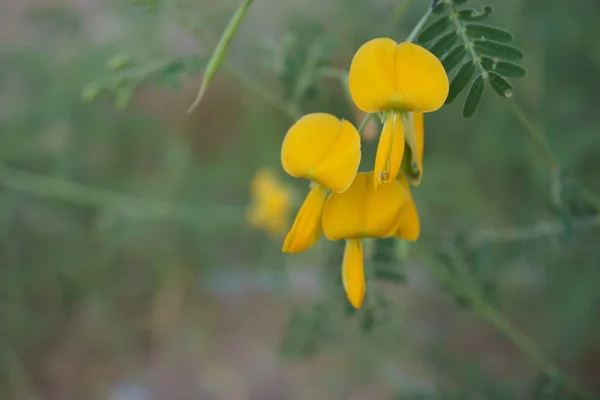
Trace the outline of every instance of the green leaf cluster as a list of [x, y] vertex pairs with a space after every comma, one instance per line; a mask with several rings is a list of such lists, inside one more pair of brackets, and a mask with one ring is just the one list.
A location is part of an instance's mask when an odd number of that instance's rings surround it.
[[513, 86], [506, 78], [523, 78], [526, 72], [523, 67], [515, 63], [523, 58], [523, 52], [518, 48], [510, 44], [513, 40], [513, 35], [507, 30], [482, 22], [488, 19], [492, 12], [491, 6], [484, 6], [478, 9], [460, 7], [468, 0], [443, 0], [434, 5], [433, 13], [440, 16], [422, 31], [418, 38], [419, 43], [427, 46], [430, 51], [440, 59], [450, 77], [450, 90], [445, 104], [451, 103], [467, 88], [467, 92], [463, 105], [462, 115], [466, 118], [472, 116], [480, 104], [486, 86], [490, 86], [494, 92], [503, 98], [510, 98], [513, 94]]

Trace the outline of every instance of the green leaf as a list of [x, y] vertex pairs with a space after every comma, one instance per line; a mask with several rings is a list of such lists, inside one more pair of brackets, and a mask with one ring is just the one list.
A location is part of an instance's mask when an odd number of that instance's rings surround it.
[[483, 56], [479, 58], [482, 66], [485, 70], [490, 71], [494, 69], [495, 65], [496, 62], [491, 58], [484, 56]]
[[439, 58], [441, 57], [449, 51], [458, 39], [458, 31], [453, 31], [448, 33], [443, 36], [432, 45], [429, 50], [432, 53]]
[[449, 26], [451, 21], [449, 16], [445, 16], [440, 18], [423, 31], [420, 35], [418, 39], [419, 43], [425, 43], [431, 41], [437, 37], [446, 30]]
[[490, 71], [488, 75], [489, 76], [488, 80], [494, 91], [502, 97], [506, 98], [510, 98], [513, 94], [513, 88], [511, 84], [504, 78], [496, 72]]
[[466, 86], [473, 76], [475, 71], [475, 65], [473, 61], [469, 61], [463, 65], [451, 81], [449, 89], [449, 93], [447, 98], [445, 104], [448, 104], [455, 99]]
[[448, 75], [456, 66], [458, 66], [465, 56], [467, 51], [465, 44], [460, 44], [452, 49], [443, 59], [442, 63]]
[[518, 65], [508, 62], [503, 61], [499, 61], [495, 63], [494, 70], [499, 74], [505, 77], [509, 77], [520, 78], [525, 76], [526, 70], [522, 67]]
[[237, 8], [224, 31], [220, 39], [209, 60], [202, 82], [195, 100], [189, 108], [187, 113], [191, 113], [199, 104], [202, 99], [207, 88], [219, 69], [225, 57], [225, 55], [241, 24], [253, 0], [244, 0], [242, 4]]
[[459, 19], [466, 21], [481, 21], [487, 18], [491, 13], [493, 9], [489, 6], [485, 6], [479, 11], [474, 9], [470, 9], [460, 10], [458, 14]]
[[433, 8], [433, 13], [438, 14], [439, 14], [445, 11], [447, 7], [447, 3], [445, 1], [441, 0], [437, 2], [437, 3]]
[[467, 94], [465, 102], [463, 108], [463, 117], [468, 118], [473, 115], [475, 111], [481, 100], [484, 88], [484, 78], [481, 74], [476, 77], [471, 86]]
[[507, 60], [511, 60], [515, 61], [519, 60], [523, 58], [523, 52], [519, 49], [513, 46], [505, 44], [484, 40], [477, 40], [473, 42], [474, 44], [474, 48], [477, 53], [489, 56]]
[[500, 42], [510, 42], [514, 39], [511, 33], [503, 29], [488, 25], [482, 24], [467, 24], [465, 28], [466, 30], [466, 34], [471, 37], [476, 39], [489, 40]]
[[463, 4], [467, 2], [467, 0], [453, 0], [453, 2], [455, 5], [459, 5]]

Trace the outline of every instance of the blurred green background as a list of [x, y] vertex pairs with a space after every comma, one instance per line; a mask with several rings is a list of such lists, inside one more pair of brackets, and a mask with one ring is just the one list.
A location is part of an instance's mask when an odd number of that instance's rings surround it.
[[[407, 36], [429, 4], [420, 0], [255, 1], [232, 44], [224, 65], [195, 113], [185, 113], [200, 84], [202, 67], [238, 2], [230, 0], [174, 1], [138, 4], [113, 0], [0, 1], [0, 399], [208, 399], [241, 400], [418, 398], [412, 394], [488, 399], [534, 398], [540, 371], [516, 346], [460, 298], [442, 290], [430, 264], [451, 241], [492, 304], [548, 358], [600, 395], [600, 254], [596, 196], [600, 191], [600, 55], [597, 1], [471, 0], [473, 8], [487, 3], [495, 8], [489, 22], [511, 31], [525, 55], [526, 78], [514, 82], [515, 96], [504, 100], [487, 90], [479, 110], [471, 119], [462, 119], [459, 100], [425, 117], [426, 143], [423, 184], [413, 192], [422, 220], [422, 238], [415, 244], [395, 243], [393, 266], [402, 272], [405, 283], [369, 281], [366, 309], [350, 315], [339, 282], [339, 249], [322, 239], [317, 247], [298, 256], [281, 254], [281, 241], [249, 226], [244, 219], [251, 177], [260, 167], [272, 167], [303, 196], [307, 183], [284, 177], [279, 164], [280, 142], [291, 123], [289, 102], [311, 44], [318, 38], [324, 46], [317, 65], [347, 68], [356, 49], [371, 37], [388, 36], [400, 41]], [[349, 103], [339, 81], [326, 76], [316, 79], [296, 105], [302, 112], [327, 111], [359, 124], [362, 117]], [[561, 177], [552, 174], [527, 137], [532, 132], [543, 134], [561, 166]], [[376, 142], [365, 140], [363, 170], [371, 167]], [[550, 192], [560, 182], [562, 203], [552, 204]]]

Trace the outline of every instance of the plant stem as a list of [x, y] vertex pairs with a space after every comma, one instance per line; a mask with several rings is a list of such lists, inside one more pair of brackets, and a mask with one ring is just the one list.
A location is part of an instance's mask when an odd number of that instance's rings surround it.
[[369, 122], [376, 114], [374, 113], [370, 113], [366, 115], [358, 129], [358, 133], [361, 134]]
[[297, 120], [302, 116], [302, 112], [298, 106], [285, 102], [265, 85], [264, 85], [255, 79], [250, 78], [236, 68], [225, 62], [222, 67], [226, 72], [244, 86], [252, 91], [266, 102], [276, 109], [281, 111], [292, 120]]
[[433, 9], [433, 7], [429, 6], [424, 14], [409, 34], [405, 41], [408, 42], [413, 42], [428, 20], [432, 13]]
[[450, 13], [450, 18], [452, 22], [455, 26], [458, 33], [462, 41], [466, 47], [469, 54], [476, 66], [479, 70], [486, 81], [488, 77], [488, 73], [483, 66], [480, 58], [475, 51], [471, 41], [467, 37], [465, 29], [458, 16], [458, 12], [453, 2], [451, 2], [449, 7]]
[[532, 123], [516, 102], [511, 102], [511, 110], [525, 129], [528, 138], [534, 145], [551, 172], [555, 172], [560, 170], [560, 165], [552, 151], [539, 128]]
[[[154, 200], [135, 197], [117, 193], [87, 185], [75, 183], [60, 179], [52, 178], [14, 169], [0, 165], [0, 185], [24, 193], [48, 199], [52, 199], [104, 210], [129, 217], [150, 220], [169, 220], [187, 223], [201, 227], [210, 228], [210, 220], [205, 219], [206, 215], [200, 215], [196, 208], [167, 201]], [[241, 208], [235, 206], [219, 208], [210, 207], [207, 212], [212, 214], [217, 213], [222, 214], [223, 218], [240, 219]]]
[[515, 345], [525, 357], [549, 378], [554, 379], [560, 376], [565, 377], [568, 385], [572, 391], [580, 395], [582, 399], [596, 399], [596, 397], [574, 379], [567, 376], [547, 357], [541, 352], [530, 339], [519, 331], [494, 307], [487, 302], [464, 262], [459, 256], [455, 255], [451, 258], [452, 266], [456, 268], [456, 273], [450, 273], [447, 267], [431, 256], [425, 251], [427, 262], [438, 279], [454, 293], [464, 295], [468, 300], [473, 311], [495, 328]]

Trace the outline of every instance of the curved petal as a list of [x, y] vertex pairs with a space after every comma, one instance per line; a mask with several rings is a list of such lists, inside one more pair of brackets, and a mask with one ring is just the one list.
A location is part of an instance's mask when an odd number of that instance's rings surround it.
[[346, 120], [341, 120], [341, 129], [338, 140], [332, 147], [329, 154], [315, 167], [313, 175], [313, 180], [330, 189], [335, 192], [342, 192], [346, 191], [353, 181], [358, 169], [361, 158], [361, 152], [360, 135], [354, 126]]
[[281, 156], [283, 168], [291, 176], [309, 179], [319, 183], [334, 191], [340, 192], [346, 190], [352, 182], [357, 171], [360, 160], [360, 136], [354, 126], [347, 121], [342, 121], [329, 114], [322, 113], [308, 114], [296, 122], [288, 131], [283, 142]]
[[313, 246], [320, 238], [322, 231], [321, 223], [323, 210], [327, 197], [327, 189], [320, 185], [314, 183], [311, 189], [300, 209], [295, 219], [292, 227], [285, 239], [282, 250], [283, 252], [292, 253], [302, 252]]
[[416, 165], [411, 166], [414, 172], [414, 177], [411, 177], [410, 181], [415, 186], [419, 186], [423, 175], [423, 165], [424, 143], [424, 114], [420, 112], [413, 112], [414, 130], [414, 134], [415, 144], [412, 150], [412, 162]]
[[360, 309], [363, 303], [365, 292], [365, 286], [364, 265], [362, 243], [361, 239], [346, 240], [342, 266], [342, 278], [343, 284], [348, 300], [355, 309]]
[[349, 71], [349, 87], [352, 99], [358, 108], [363, 111], [371, 113], [388, 110], [395, 97], [395, 82], [394, 63], [397, 45], [394, 40], [387, 38], [378, 38], [367, 42], [360, 47], [354, 56]]
[[395, 55], [395, 81], [399, 107], [407, 111], [430, 112], [439, 109], [444, 103], [447, 97], [449, 88], [448, 78], [444, 68], [439, 59], [425, 48], [409, 42], [403, 42], [398, 45]]
[[398, 175], [402, 162], [405, 146], [403, 125], [401, 116], [396, 113], [392, 113], [387, 118], [384, 124], [382, 132], [379, 141], [375, 161], [373, 178], [376, 189], [381, 186], [390, 186]]
[[408, 201], [406, 206], [401, 215], [400, 219], [401, 221], [396, 231], [395, 236], [410, 241], [416, 241], [420, 235], [420, 220], [417, 208], [411, 193], [407, 180], [404, 177], [400, 182], [408, 194]]
[[306, 115], [298, 120], [287, 132], [282, 144], [281, 157], [283, 169], [291, 176], [311, 179], [310, 175], [313, 171], [314, 167], [324, 159], [338, 139], [339, 133], [341, 129], [341, 121], [333, 115], [322, 113], [315, 113]]
[[390, 186], [382, 187], [375, 191], [373, 184], [373, 172], [357, 174], [350, 188], [345, 193], [331, 193], [324, 207], [322, 219], [323, 232], [329, 240], [334, 240], [358, 238], [381, 238], [393, 235], [401, 221], [400, 216], [408, 201], [408, 196], [400, 182], [394, 180]]

